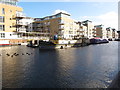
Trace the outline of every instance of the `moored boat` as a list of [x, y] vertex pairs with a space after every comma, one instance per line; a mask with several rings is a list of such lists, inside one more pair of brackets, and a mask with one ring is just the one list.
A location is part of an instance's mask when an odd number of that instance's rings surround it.
[[96, 38], [92, 38], [91, 40], [90, 38], [90, 43], [93, 44], [99, 44], [104, 43], [108, 43], [110, 42], [106, 39]]
[[12, 45], [9, 43], [9, 40], [0, 40], [0, 47], [8, 46]]
[[78, 41], [76, 40], [50, 40], [48, 41], [40, 41], [39, 44], [39, 48], [42, 49], [61, 49], [68, 48], [74, 46], [74, 44]]

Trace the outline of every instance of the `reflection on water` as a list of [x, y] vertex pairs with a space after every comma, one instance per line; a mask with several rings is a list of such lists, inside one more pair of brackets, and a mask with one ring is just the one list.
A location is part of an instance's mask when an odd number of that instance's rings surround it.
[[[44, 87], [51, 88], [93, 88], [102, 87], [100, 88], [108, 87], [114, 78], [118, 70], [118, 42], [111, 42], [108, 44], [91, 45], [86, 47], [75, 48], [56, 50], [40, 50], [37, 48], [31, 48], [24, 46], [18, 46], [7, 48], [2, 48], [3, 52], [3, 59], [2, 57], [3, 63], [3, 87], [12, 88], [40, 88], [46, 88]], [[18, 55], [12, 57], [13, 53], [17, 53]], [[5, 55], [10, 53], [10, 56]]]

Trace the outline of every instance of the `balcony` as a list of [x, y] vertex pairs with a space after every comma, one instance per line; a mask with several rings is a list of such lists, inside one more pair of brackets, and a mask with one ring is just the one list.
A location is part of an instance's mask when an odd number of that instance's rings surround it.
[[59, 22], [60, 25], [64, 25], [66, 23], [62, 22]]
[[51, 24], [49, 23], [43, 25], [48, 26]]
[[18, 22], [17, 21], [16, 26], [22, 26], [23, 24], [24, 23]]
[[17, 12], [16, 14], [16, 18], [22, 19], [23, 18], [27, 16], [22, 12]]
[[21, 19], [25, 17], [25, 15], [18, 15], [20, 14], [16, 15], [16, 19], [17, 18]]
[[37, 27], [43, 27], [43, 25], [42, 24], [38, 24], [38, 25], [35, 26]]
[[28, 25], [22, 22], [19, 22], [19, 20], [16, 24], [16, 26], [26, 26]]
[[13, 30], [13, 32], [18, 32], [15, 30]]
[[16, 27], [16, 23], [12, 23], [12, 26], [10, 27]]
[[59, 30], [64, 30], [64, 27], [59, 27]]

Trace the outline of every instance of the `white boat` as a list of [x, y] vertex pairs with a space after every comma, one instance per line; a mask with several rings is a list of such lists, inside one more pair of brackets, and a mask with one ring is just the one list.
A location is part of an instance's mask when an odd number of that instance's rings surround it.
[[0, 47], [4, 46], [8, 46], [11, 45], [9, 41], [10, 40], [0, 40]]

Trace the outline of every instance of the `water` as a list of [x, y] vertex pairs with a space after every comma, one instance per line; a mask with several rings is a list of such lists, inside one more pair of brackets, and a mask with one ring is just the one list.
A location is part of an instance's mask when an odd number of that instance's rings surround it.
[[[2, 50], [2, 61], [2, 75], [3, 75], [2, 79], [2, 83], [3, 87], [8, 88], [104, 88], [108, 87], [114, 78], [118, 71], [118, 42], [111, 42], [107, 44], [92, 45], [84, 47], [54, 50], [40, 50], [37, 48], [31, 48], [24, 46], [18, 46], [10, 47], [0, 48], [0, 50]], [[11, 57], [6, 55], [7, 53], [12, 55], [13, 53], [17, 53], [20, 55]], [[29, 55], [25, 53], [30, 53], [30, 55]], [[21, 54], [23, 53], [24, 55]]]

